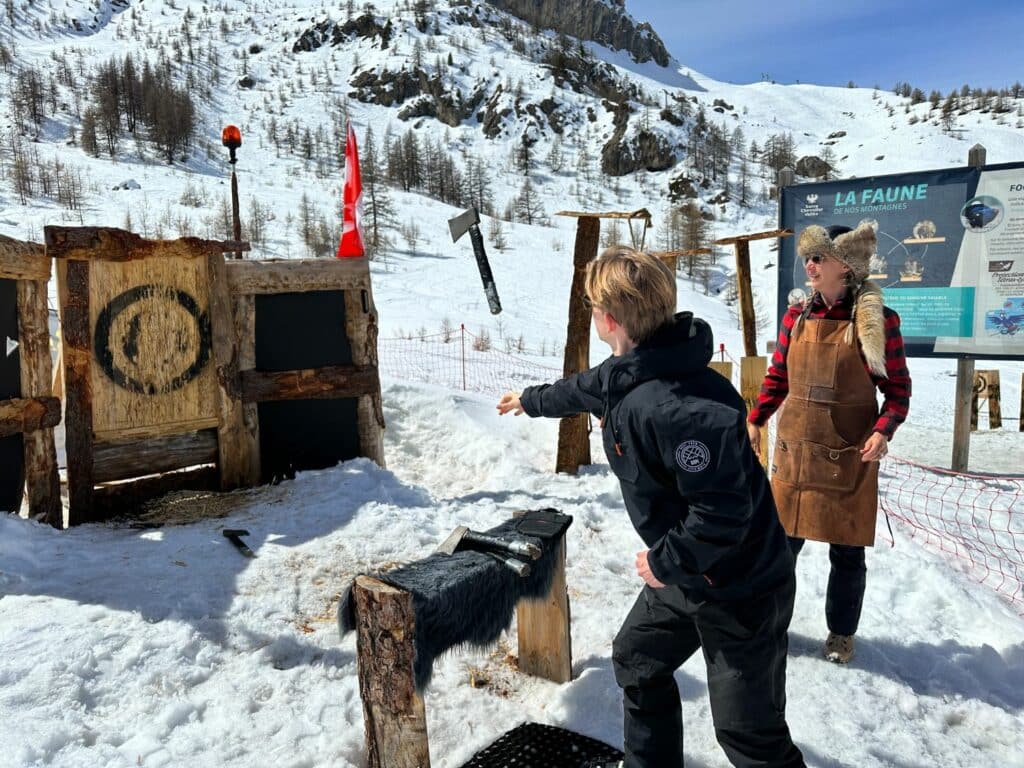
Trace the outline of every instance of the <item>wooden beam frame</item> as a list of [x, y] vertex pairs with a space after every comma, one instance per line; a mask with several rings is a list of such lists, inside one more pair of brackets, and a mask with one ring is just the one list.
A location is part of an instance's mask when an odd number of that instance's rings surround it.
[[737, 283], [744, 344], [744, 354], [748, 357], [757, 357], [756, 338], [756, 323], [751, 284], [749, 242], [756, 240], [785, 237], [793, 235], [792, 230], [784, 229], [773, 230], [725, 238], [714, 241], [714, 245], [735, 245]]
[[234, 296], [318, 291], [370, 289], [370, 277], [368, 262], [365, 258], [345, 258], [341, 259], [323, 259], [268, 261], [231, 261], [226, 264], [227, 281], [231, 292]]

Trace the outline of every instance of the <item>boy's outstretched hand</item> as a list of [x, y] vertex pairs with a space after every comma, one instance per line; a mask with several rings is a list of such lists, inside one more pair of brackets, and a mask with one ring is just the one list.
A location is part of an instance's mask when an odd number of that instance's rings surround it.
[[517, 416], [522, 414], [524, 410], [520, 401], [519, 393], [511, 392], [507, 392], [501, 398], [497, 406], [498, 414], [503, 415], [511, 411]]

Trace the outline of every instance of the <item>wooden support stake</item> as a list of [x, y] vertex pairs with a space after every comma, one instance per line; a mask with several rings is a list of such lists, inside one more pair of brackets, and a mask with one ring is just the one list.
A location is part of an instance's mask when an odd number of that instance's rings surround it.
[[741, 240], [734, 244], [735, 247], [738, 294], [740, 306], [745, 356], [750, 357], [757, 357], [756, 336], [756, 322], [751, 285], [749, 241]]
[[93, 509], [93, 434], [90, 327], [89, 261], [61, 260], [57, 264], [58, 275], [63, 277], [58, 283], [61, 295], [66, 388], [65, 415], [66, 445], [69, 507], [68, 524], [75, 525], [95, 519]]
[[[741, 395], [746, 403], [748, 410], [755, 406], [767, 369], [768, 359], [764, 357], [749, 356], [741, 358]], [[768, 463], [768, 431], [767, 424], [761, 427], [760, 457], [761, 465], [767, 469]]]
[[[256, 347], [255, 336], [255, 295], [241, 295], [234, 297], [233, 304], [235, 328], [235, 339], [238, 346], [238, 364], [240, 375], [255, 368]], [[242, 412], [244, 429], [239, 435], [239, 439], [246, 444], [240, 451], [240, 456], [248, 462], [241, 467], [245, 485], [254, 486], [260, 484], [261, 468], [259, 433], [258, 403], [243, 403]]]
[[218, 446], [221, 489], [228, 490], [251, 485], [248, 469], [251, 465], [251, 458], [243, 453], [252, 447], [247, 439], [239, 381], [238, 348], [232, 311], [224, 257], [221, 253], [207, 255], [208, 278], [213, 359], [216, 367], [218, 387]]
[[971, 405], [973, 397], [973, 384], [975, 363], [973, 359], [957, 359], [957, 376], [954, 409], [954, 423], [951, 468], [954, 472], [966, 472], [969, 466]]
[[[590, 368], [589, 349], [591, 314], [584, 300], [584, 291], [586, 267], [597, 255], [600, 230], [600, 219], [596, 217], [581, 216], [578, 220], [574, 256], [574, 270], [570, 294], [568, 328], [564, 358], [563, 375], [567, 377]], [[589, 465], [591, 461], [589, 433], [589, 414], [583, 414], [561, 419], [559, 426], [559, 437], [555, 471], [576, 474], [580, 465]]]
[[[957, 376], [954, 407], [953, 441], [951, 463], [951, 469], [955, 472], [966, 472], [969, 465], [971, 426], [971, 404], [973, 392], [975, 363], [973, 359], [962, 358], [957, 361]], [[982, 145], [976, 143], [968, 152], [968, 166], [983, 168], [986, 161], [986, 150]]]
[[415, 614], [410, 594], [367, 576], [358, 576], [352, 590], [357, 626], [357, 673], [363, 706], [368, 768], [430, 768], [427, 727], [424, 703], [415, 688], [413, 675]]
[[550, 590], [545, 597], [534, 600], [521, 600], [517, 606], [517, 619], [519, 668], [522, 672], [560, 683], [570, 682], [572, 676], [572, 662], [570, 620], [570, 610], [565, 571], [566, 553], [566, 540], [563, 534], [555, 554], [555, 566]]
[[[357, 408], [357, 424], [361, 453], [382, 467], [386, 467], [383, 443], [384, 420], [378, 369], [378, 333], [377, 314], [367, 276], [366, 287], [344, 291], [346, 332], [350, 345], [353, 365], [367, 371], [372, 380], [367, 387], [365, 381], [361, 386]], [[351, 259], [342, 259], [338, 261], [351, 261]]]

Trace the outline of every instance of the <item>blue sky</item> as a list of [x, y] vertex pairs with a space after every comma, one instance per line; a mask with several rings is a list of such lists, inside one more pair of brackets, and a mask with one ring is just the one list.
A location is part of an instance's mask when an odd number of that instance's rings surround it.
[[858, 86], [890, 88], [900, 79], [924, 90], [939, 89], [944, 93], [965, 83], [982, 87], [1003, 87], [1024, 80], [1024, 0], [987, 0], [980, 2], [941, 0], [856, 0], [844, 2], [797, 0], [626, 0], [627, 11], [636, 19], [649, 21], [673, 55], [683, 64], [716, 79], [738, 83], [756, 82], [765, 73], [778, 82], [791, 83], [797, 81], [828, 85], [845, 85], [852, 79]]

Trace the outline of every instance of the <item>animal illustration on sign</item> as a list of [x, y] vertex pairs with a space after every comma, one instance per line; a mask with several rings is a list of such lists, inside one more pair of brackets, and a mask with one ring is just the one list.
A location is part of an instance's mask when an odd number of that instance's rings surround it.
[[118, 295], [103, 308], [96, 321], [94, 351], [100, 367], [118, 386], [133, 392], [149, 395], [167, 394], [183, 387], [198, 376], [210, 359], [212, 346], [211, 328], [208, 313], [202, 310], [194, 297], [179, 289], [158, 285], [140, 285]]

